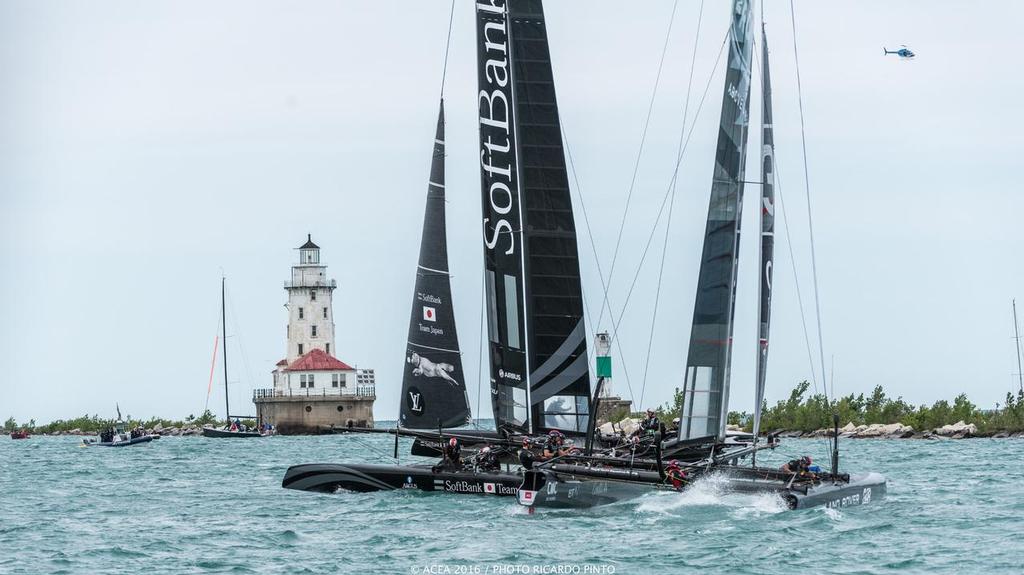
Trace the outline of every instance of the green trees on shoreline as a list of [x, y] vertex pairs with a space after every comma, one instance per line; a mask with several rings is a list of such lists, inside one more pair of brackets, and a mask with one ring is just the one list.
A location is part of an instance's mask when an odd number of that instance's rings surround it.
[[851, 422], [855, 425], [885, 424], [898, 423], [910, 426], [919, 431], [928, 430], [962, 421], [976, 425], [980, 432], [1015, 431], [1024, 430], [1024, 394], [1007, 394], [1005, 403], [990, 410], [980, 410], [963, 392], [950, 402], [944, 399], [934, 402], [931, 406], [921, 405], [915, 406], [898, 397], [894, 399], [887, 396], [881, 386], [876, 386], [870, 395], [852, 394], [834, 399], [831, 403], [820, 393], [807, 396], [810, 385], [807, 381], [801, 381], [792, 391], [789, 398], [778, 402], [773, 406], [764, 405], [763, 410], [761, 429], [768, 430], [780, 429], [808, 431], [832, 427], [832, 413], [838, 413], [842, 425]]
[[[778, 401], [774, 406], [763, 403], [761, 429], [767, 431], [780, 429], [809, 432], [833, 426], [832, 414], [838, 412], [841, 424], [852, 423], [856, 425], [886, 424], [899, 423], [910, 426], [919, 431], [929, 430], [961, 421], [976, 425], [980, 432], [991, 433], [1002, 431], [1012, 432], [1024, 430], [1024, 393], [1007, 393], [1005, 402], [990, 410], [981, 410], [962, 393], [951, 401], [939, 400], [930, 405], [913, 405], [898, 397], [894, 399], [888, 396], [881, 386], [876, 386], [870, 395], [852, 394], [829, 401], [820, 393], [808, 395], [810, 383], [802, 380], [791, 392], [789, 398]], [[684, 399], [682, 391], [676, 387], [673, 400], [656, 409], [661, 421], [669, 421], [679, 416]], [[729, 412], [728, 423], [743, 426], [746, 431], [751, 431], [751, 415], [744, 412]]]
[[[852, 394], [829, 401], [820, 393], [808, 395], [810, 384], [802, 380], [791, 392], [789, 397], [770, 406], [765, 402], [762, 411], [762, 430], [788, 430], [811, 431], [832, 427], [832, 413], [838, 413], [842, 425], [849, 423], [860, 425], [901, 423], [921, 432], [961, 421], [976, 425], [981, 433], [991, 433], [1002, 431], [1012, 432], [1024, 430], [1024, 393], [1007, 393], [1005, 402], [989, 410], [981, 410], [962, 393], [951, 401], [939, 400], [930, 405], [912, 405], [899, 397], [892, 399], [877, 385], [870, 395]], [[12, 416], [4, 423], [5, 433], [21, 428], [37, 434], [69, 431], [77, 429], [83, 432], [95, 432], [110, 427], [116, 421], [87, 414], [79, 418], [55, 421], [44, 425], [37, 425], [34, 419], [19, 425]], [[163, 427], [201, 427], [208, 424], [219, 425], [224, 424], [208, 410], [198, 418], [191, 415], [181, 421], [153, 417], [147, 420], [135, 419], [128, 415], [125, 421], [129, 427], [140, 426], [151, 429], [159, 425]], [[682, 391], [676, 388], [672, 400], [657, 408], [659, 418], [666, 423], [679, 416], [684, 398]], [[751, 416], [746, 413], [730, 412], [728, 423], [741, 425], [749, 432]], [[617, 420], [629, 414], [624, 411], [611, 419]]]
[[[37, 425], [34, 419], [25, 424], [18, 424], [12, 416], [4, 422], [4, 431], [8, 432], [18, 429], [24, 429], [36, 434], [41, 434], [59, 432], [66, 432], [77, 429], [83, 432], [96, 432], [110, 427], [117, 423], [115, 419], [101, 418], [97, 415], [85, 415], [77, 418], [66, 420], [60, 419], [44, 425]], [[172, 427], [201, 427], [207, 424], [222, 425], [224, 421], [219, 421], [213, 413], [207, 410], [199, 417], [190, 415], [182, 421], [171, 420], [154, 417], [145, 420], [128, 415], [123, 421], [128, 428], [139, 426], [150, 429], [160, 426], [165, 428]]]

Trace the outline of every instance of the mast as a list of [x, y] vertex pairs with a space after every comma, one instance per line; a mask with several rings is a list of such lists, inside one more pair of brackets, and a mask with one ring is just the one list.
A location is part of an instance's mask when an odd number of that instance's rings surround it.
[[494, 0], [489, 4], [481, 2], [475, 4], [477, 37], [478, 105], [485, 278], [491, 394], [497, 429], [514, 432], [528, 432], [530, 425], [526, 344], [524, 264], [518, 164], [509, 56], [509, 29], [505, 0]]
[[224, 340], [223, 351], [223, 368], [224, 376], [225, 398], [225, 413], [230, 427], [230, 413], [229, 404], [228, 379], [226, 333], [226, 307], [225, 284], [226, 277], [222, 276], [222, 339]]
[[445, 200], [445, 146], [444, 103], [441, 99], [435, 134], [420, 248], [404, 364], [399, 426], [426, 429], [458, 427], [467, 423], [471, 416], [456, 328], [448, 267]]
[[1024, 370], [1021, 369], [1022, 362], [1021, 358], [1020, 337], [1017, 318], [1015, 299], [1012, 300], [1015, 333], [1015, 337], [1018, 365], [1018, 375], [1020, 388], [1020, 392], [1024, 395]]
[[569, 435], [585, 436], [588, 428], [592, 401], [577, 240], [544, 11], [541, 0], [508, 0], [508, 13], [514, 121], [522, 216], [526, 343], [531, 431], [535, 433], [558, 429]]
[[591, 398], [577, 244], [543, 9], [540, 0], [492, 0], [476, 3], [477, 25], [481, 181], [484, 217], [485, 273], [493, 408], [498, 429], [532, 433], [556, 428], [575, 435], [585, 435]]
[[733, 0], [728, 67], [726, 74], [713, 180], [694, 310], [693, 322], [684, 378], [684, 403], [680, 419], [679, 438], [724, 437], [728, 410], [729, 384], [741, 209], [743, 196], [747, 137], [752, 36], [751, 29], [751, 6], [749, 0]]
[[761, 197], [760, 213], [761, 227], [759, 300], [759, 333], [753, 428], [753, 433], [755, 444], [758, 437], [762, 412], [762, 405], [764, 396], [769, 343], [774, 241], [774, 155], [772, 107], [768, 51], [765, 29], [762, 22], [762, 110]]

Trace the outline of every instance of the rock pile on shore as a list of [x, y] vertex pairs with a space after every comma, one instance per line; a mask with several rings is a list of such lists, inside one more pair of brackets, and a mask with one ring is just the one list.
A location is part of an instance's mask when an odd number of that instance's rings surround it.
[[[1024, 438], [1024, 432], [1011, 433], [1007, 432], [989, 433], [980, 433], [974, 424], [968, 424], [962, 421], [930, 430], [917, 431], [912, 427], [898, 423], [888, 424], [876, 424], [855, 426], [852, 422], [840, 428], [839, 433], [840, 438], [873, 438], [896, 439], [960, 439], [976, 437], [994, 437], [998, 438], [1015, 437]], [[808, 438], [833, 437], [833, 430], [823, 428], [812, 432], [794, 431], [782, 431], [779, 436], [785, 438], [803, 437]]]
[[[856, 425], [849, 423], [839, 429], [839, 438], [911, 439], [960, 439], [978, 437], [1006, 438], [1011, 437], [1024, 438], [1024, 432], [980, 432], [974, 424], [968, 424], [962, 421], [929, 430], [916, 430], [912, 427], [898, 423], [886, 424]], [[616, 423], [605, 423], [597, 428], [602, 435], [618, 434], [620, 430], [627, 435], [632, 434], [640, 424], [635, 420], [628, 417]], [[832, 428], [823, 428], [809, 432], [794, 430], [785, 430], [778, 433], [780, 438], [812, 438], [833, 437]], [[727, 432], [743, 432], [740, 426], [731, 424], [726, 426]]]
[[[158, 425], [150, 429], [145, 429], [145, 434], [167, 436], [198, 436], [202, 434], [202, 428], [194, 426], [182, 427], [165, 427]], [[76, 428], [68, 431], [57, 431], [44, 434], [48, 436], [95, 436], [99, 432], [85, 431]]]

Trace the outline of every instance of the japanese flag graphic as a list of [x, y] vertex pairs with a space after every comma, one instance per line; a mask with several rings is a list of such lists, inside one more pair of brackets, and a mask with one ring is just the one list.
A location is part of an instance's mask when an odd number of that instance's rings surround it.
[[423, 318], [425, 321], [436, 322], [436, 312], [435, 307], [423, 306]]
[[496, 487], [494, 483], [489, 483], [485, 482], [484, 485], [484, 491], [485, 493], [489, 493], [491, 494], [496, 493]]

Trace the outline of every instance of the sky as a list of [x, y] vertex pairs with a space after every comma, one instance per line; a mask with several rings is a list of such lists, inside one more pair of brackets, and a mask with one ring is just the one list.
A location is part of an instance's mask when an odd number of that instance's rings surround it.
[[[96, 413], [178, 418], [203, 412], [218, 316], [220, 277], [228, 277], [231, 400], [245, 406], [252, 389], [270, 387], [272, 366], [285, 354], [285, 281], [309, 232], [338, 287], [333, 298], [339, 359], [377, 372], [376, 419], [395, 418], [449, 18], [448, 1], [266, 1], [0, 0], [0, 416], [41, 422]], [[794, 2], [812, 212], [808, 219], [790, 3], [769, 0], [764, 11], [771, 56], [777, 161], [792, 243], [779, 226], [767, 398], [774, 404], [801, 379], [829, 380], [836, 394], [869, 393], [875, 385], [916, 404], [964, 393], [988, 408], [1017, 388], [1011, 298], [1024, 299], [1024, 201], [1018, 172], [1024, 143], [1020, 23], [1024, 5], [1009, 1], [980, 5], [949, 1]], [[698, 0], [622, 2], [558, 0], [545, 5], [561, 117], [578, 182], [572, 179], [589, 331], [613, 330], [607, 314], [597, 323], [603, 293], [599, 262], [618, 323], [614, 391], [641, 406], [664, 404], [682, 379], [711, 180], [723, 79], [715, 60], [728, 26], [727, 2]], [[474, 410], [479, 387], [482, 242], [477, 144], [475, 41], [472, 2], [457, 2], [446, 75], [448, 239], [460, 341]], [[758, 187], [746, 188], [730, 407], [751, 410], [756, 349]], [[690, 139], [681, 162], [667, 241], [663, 222], [638, 273], [641, 257], [672, 176], [684, 109]], [[824, 351], [818, 354], [808, 222], [813, 222]], [[795, 294], [800, 285], [815, 365], [813, 373]], [[902, 43], [919, 55], [909, 63], [881, 53]], [[663, 245], [667, 248], [656, 318], [653, 312]], [[608, 278], [621, 222], [625, 221], [614, 273]], [[208, 405], [223, 405], [219, 378]], [[748, 165], [748, 180], [759, 178], [756, 157]], [[752, 120], [760, 115], [756, 76]], [[491, 416], [484, 382], [483, 418]], [[651, 121], [641, 144], [652, 93]]]

